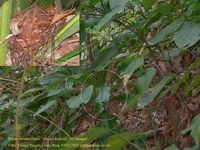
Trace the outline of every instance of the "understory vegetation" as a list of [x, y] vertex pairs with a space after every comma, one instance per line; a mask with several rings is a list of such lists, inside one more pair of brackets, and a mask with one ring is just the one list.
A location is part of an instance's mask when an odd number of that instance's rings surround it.
[[[80, 55], [80, 66], [72, 67], [68, 66], [58, 67], [0, 67], [0, 149], [31, 149], [21, 145], [33, 144], [38, 149], [94, 149], [102, 150], [106, 149], [115, 150], [200, 150], [200, 52], [199, 48], [200, 32], [200, 2], [196, 0], [89, 0], [80, 3], [79, 10], [81, 10], [80, 31], [80, 51], [76, 51], [72, 56]], [[22, 138], [39, 138], [36, 140], [26, 140]], [[64, 138], [58, 141], [54, 138]]]

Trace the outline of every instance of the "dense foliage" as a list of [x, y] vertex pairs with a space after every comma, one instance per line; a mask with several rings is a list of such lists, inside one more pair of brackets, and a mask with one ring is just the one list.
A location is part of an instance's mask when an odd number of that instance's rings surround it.
[[[77, 67], [30, 67], [26, 68], [14, 67], [0, 67], [0, 117], [0, 141], [2, 141], [1, 148], [6, 149], [13, 141], [9, 140], [9, 137], [14, 137], [19, 128], [21, 137], [40, 137], [41, 139], [45, 137], [80, 137], [88, 139], [84, 141], [75, 141], [71, 140], [61, 141], [49, 141], [58, 144], [74, 144], [76, 145], [67, 149], [78, 149], [79, 145], [75, 144], [109, 144], [111, 150], [134, 149], [161, 149], [170, 150], [185, 149], [198, 150], [200, 147], [200, 119], [199, 88], [200, 80], [199, 76], [200, 60], [199, 46], [200, 34], [199, 10], [200, 2], [197, 0], [158, 0], [89, 0], [89, 1], [81, 3], [80, 8], [82, 11], [80, 35], [81, 35], [81, 66]], [[32, 142], [35, 144], [44, 144], [48, 141], [42, 140]], [[139, 121], [135, 121], [135, 114], [140, 114], [138, 119]], [[147, 118], [140, 124], [139, 122], [142, 117]], [[125, 124], [130, 121], [129, 129]], [[99, 147], [95, 149], [107, 149], [104, 147]], [[134, 119], [128, 120], [130, 115]], [[129, 117], [124, 117], [127, 113]], [[139, 127], [135, 126], [138, 122]], [[51, 146], [50, 149], [56, 149]]]

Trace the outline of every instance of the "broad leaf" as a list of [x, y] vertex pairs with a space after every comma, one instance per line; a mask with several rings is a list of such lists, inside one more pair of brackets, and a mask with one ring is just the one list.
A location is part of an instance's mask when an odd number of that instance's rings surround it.
[[80, 25], [80, 21], [79, 23], [80, 18], [80, 14], [76, 14], [61, 30], [56, 34], [55, 41], [57, 41], [56, 44], [57, 45], [62, 41], [67, 38], [79, 31]]
[[172, 60], [178, 56], [179, 56], [185, 52], [185, 49], [181, 48], [174, 48], [170, 50], [165, 50], [164, 53], [164, 58], [167, 60]]
[[110, 3], [111, 11], [103, 16], [100, 20], [96, 27], [97, 30], [99, 30], [110, 21], [111, 21], [113, 17], [117, 14], [121, 13], [123, 11], [126, 4], [129, 0], [111, 0]]
[[156, 85], [156, 86], [145, 91], [140, 94], [139, 93], [138, 100], [138, 107], [141, 108], [145, 107], [146, 106], [152, 102], [157, 95], [158, 95], [165, 85], [169, 83], [174, 77], [174, 75], [172, 74], [170, 75], [169, 75], [166, 77]]
[[[10, 31], [9, 30], [11, 17], [12, 15], [12, 4], [13, 0], [3, 0], [3, 1], [1, 0], [0, 3], [0, 43], [8, 36]], [[6, 61], [7, 50], [8, 44], [7, 46], [7, 41], [2, 44], [0, 44], [0, 66], [4, 66]]]
[[198, 115], [193, 118], [191, 123], [189, 127], [181, 131], [182, 134], [185, 134], [194, 128], [199, 127], [200, 125], [200, 114]]
[[142, 3], [142, 4], [146, 10], [147, 9], [149, 8], [157, 1], [155, 0], [143, 0]]
[[170, 146], [169, 146], [163, 150], [180, 150], [175, 146], [177, 145], [172, 145]]
[[87, 87], [83, 92], [79, 93], [79, 95], [72, 97], [67, 101], [67, 105], [71, 108], [79, 108], [82, 103], [87, 104], [90, 99], [91, 99], [93, 91], [93, 86], [91, 85]]
[[21, 96], [21, 97], [28, 96], [30, 94], [32, 94], [36, 92], [40, 91], [44, 89], [43, 87], [39, 87], [35, 88], [32, 88], [24, 92]]
[[200, 126], [198, 126], [192, 129], [190, 134], [193, 138], [196, 144], [196, 149], [200, 149]]
[[80, 53], [80, 49], [78, 48], [76, 49], [75, 49], [72, 51], [57, 59], [56, 62], [56, 63], [64, 65], [62, 64], [64, 63], [65, 65], [66, 62], [72, 58], [73, 58], [79, 55]]
[[141, 66], [145, 63], [144, 62], [143, 58], [139, 57], [134, 57], [132, 61], [122, 73], [121, 71], [121, 75], [125, 75], [123, 74], [131, 76], [135, 70], [136, 70]]
[[130, 0], [110, 0], [110, 8], [113, 9], [117, 7], [123, 7], [121, 8], [125, 7], [126, 3]]
[[193, 22], [189, 21], [184, 23], [180, 30], [178, 30], [175, 34], [175, 42], [177, 46], [181, 48], [186, 47], [190, 47], [194, 45], [194, 44], [200, 40], [200, 24], [198, 23]]
[[110, 21], [111, 21], [114, 16], [119, 13], [120, 13], [123, 7], [117, 7], [115, 8], [110, 12], [106, 14], [106, 15], [101, 18], [96, 27], [97, 30], [99, 30]]
[[15, 104], [14, 100], [10, 100], [12, 101], [5, 103], [7, 104], [0, 105], [0, 111], [6, 109], [7, 109], [11, 106], [15, 105]]
[[151, 67], [153, 68], [150, 68], [147, 70], [145, 75], [139, 79], [138, 80], [136, 83], [136, 87], [139, 92], [142, 92], [148, 89], [153, 77], [154, 76], [156, 71], [155, 68]]
[[181, 26], [183, 22], [184, 18], [182, 17], [178, 19], [163, 29], [157, 33], [156, 34], [150, 41], [151, 44], [154, 45], [161, 41], [162, 40], [169, 35], [173, 33], [178, 30]]
[[110, 144], [110, 150], [122, 150], [124, 146], [128, 144], [127, 140], [128, 141], [136, 140], [142, 137], [138, 134], [134, 133], [121, 133], [123, 134], [115, 135], [110, 136], [109, 141], [108, 139], [108, 144]]
[[[88, 132], [83, 135], [79, 136], [73, 137], [67, 142], [65, 143], [70, 144], [74, 144], [74, 146], [69, 149], [72, 150], [79, 148], [79, 144], [80, 146], [84, 144], [89, 144], [94, 141], [103, 136], [110, 133], [111, 132], [109, 128], [97, 127], [93, 128], [89, 128]], [[80, 138], [78, 139], [86, 139], [84, 140], [72, 140], [74, 139], [78, 138], [76, 139]]]
[[49, 101], [37, 111], [34, 115], [35, 116], [45, 111], [56, 103], [56, 101], [54, 99], [53, 101]]
[[3, 101], [9, 97], [9, 95], [7, 94], [2, 94], [4, 95], [0, 96], [0, 104], [1, 102], [2, 101]]
[[98, 93], [98, 94], [95, 100], [100, 103], [103, 102], [107, 102], [109, 100], [110, 96], [110, 87], [108, 86], [104, 86], [102, 87], [101, 87], [97, 89]]

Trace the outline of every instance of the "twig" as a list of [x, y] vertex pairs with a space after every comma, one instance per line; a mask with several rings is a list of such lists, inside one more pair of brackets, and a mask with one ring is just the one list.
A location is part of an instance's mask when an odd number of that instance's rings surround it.
[[90, 38], [90, 34], [87, 34], [86, 39], [86, 45], [88, 52], [89, 62], [90, 64], [94, 62], [94, 59], [91, 45], [90, 42], [91, 44]]
[[[66, 135], [70, 138], [71, 137], [65, 130], [60, 127], [55, 123], [42, 115], [39, 114], [35, 115], [47, 121], [56, 127], [60, 130]], [[23, 110], [33, 114], [36, 113], [32, 111], [21, 106], [20, 106]]]
[[15, 79], [4, 78], [0, 78], [0, 81], [6, 81], [15, 83], [19, 83], [21, 81], [13, 80]]
[[[151, 124], [151, 126], [154, 131], [156, 131], [153, 121], [153, 117], [152, 106], [149, 106], [149, 111], [150, 119], [149, 117]], [[154, 142], [157, 149], [159, 149], [159, 145], [157, 140], [156, 137], [156, 133], [153, 134], [154, 140]]]
[[16, 135], [15, 148], [16, 150], [20, 150], [19, 149], [20, 142], [19, 144], [20, 130], [19, 122], [20, 108], [21, 96], [24, 90], [24, 84], [27, 74], [27, 67], [25, 67], [23, 73], [20, 84], [19, 90], [17, 96], [16, 108], [15, 121], [15, 127], [16, 125], [15, 129], [16, 131]]
[[12, 93], [17, 96], [17, 93], [8, 88], [4, 86], [2, 87], [3, 91], [4, 89]]

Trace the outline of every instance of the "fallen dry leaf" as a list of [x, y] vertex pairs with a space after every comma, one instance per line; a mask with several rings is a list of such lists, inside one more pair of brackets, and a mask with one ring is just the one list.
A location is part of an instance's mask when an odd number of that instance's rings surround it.
[[195, 105], [191, 103], [186, 106], [188, 107], [190, 111], [195, 112], [199, 110], [197, 109], [200, 109], [198, 105]]
[[175, 128], [176, 128], [178, 121], [179, 117], [178, 108], [179, 104], [176, 97], [172, 95], [168, 95], [165, 99], [165, 103], [168, 114], [168, 120], [169, 124], [173, 126]]
[[160, 71], [162, 75], [166, 75], [170, 73], [170, 70], [166, 63], [167, 62], [161, 61], [160, 60], [158, 64], [159, 70]]
[[191, 51], [187, 50], [187, 52], [186, 50], [183, 56], [183, 66], [187, 67], [188, 66], [191, 64], [192, 59], [192, 55]]
[[193, 138], [190, 136], [182, 136], [180, 139], [179, 144], [180, 142], [179, 148], [182, 149], [186, 147], [193, 147], [195, 143], [194, 142]]

